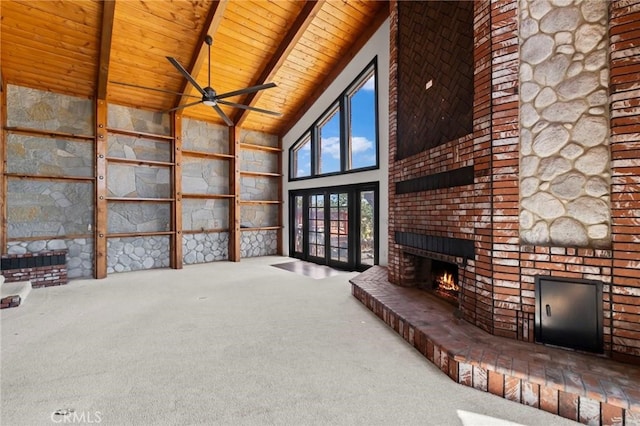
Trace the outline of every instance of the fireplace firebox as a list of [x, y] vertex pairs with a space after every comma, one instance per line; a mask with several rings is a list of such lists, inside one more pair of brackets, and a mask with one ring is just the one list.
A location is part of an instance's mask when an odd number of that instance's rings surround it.
[[424, 257], [420, 257], [416, 269], [416, 283], [417, 287], [428, 291], [448, 302], [458, 307], [459, 288], [458, 271], [457, 265], [443, 261]]

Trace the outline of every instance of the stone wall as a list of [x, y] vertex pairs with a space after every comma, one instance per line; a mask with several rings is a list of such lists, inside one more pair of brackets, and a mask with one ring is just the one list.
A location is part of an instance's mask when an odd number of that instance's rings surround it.
[[171, 162], [171, 144], [166, 141], [157, 141], [144, 138], [121, 135], [111, 133], [108, 138], [108, 144], [107, 153], [108, 157], [154, 161]]
[[164, 268], [169, 267], [169, 237], [165, 236], [150, 236], [148, 237], [109, 238], [107, 242], [107, 273], [122, 272], [132, 271], [145, 269]]
[[241, 128], [239, 137], [240, 139], [240, 143], [268, 146], [271, 147], [278, 147], [279, 141], [277, 136], [252, 130], [242, 129]]
[[192, 158], [184, 156], [182, 162], [182, 189], [185, 194], [229, 194], [229, 164], [228, 160], [216, 159]]
[[171, 135], [171, 118], [170, 114], [137, 109], [114, 104], [108, 104], [107, 125], [109, 129], [120, 129], [167, 136]]
[[242, 170], [260, 172], [276, 173], [278, 169], [278, 156], [273, 154], [273, 153], [255, 150], [250, 150], [246, 149], [240, 151], [240, 161], [243, 167]]
[[258, 231], [241, 231], [241, 257], [243, 258], [264, 256], [277, 254], [278, 239], [276, 230], [260, 230]]
[[107, 220], [107, 228], [109, 233], [126, 233], [149, 232], [164, 232], [170, 230], [170, 203], [146, 203], [124, 202], [110, 202]]
[[608, 87], [609, 83], [607, 2], [598, 0], [576, 1], [556, 1], [522, 0], [520, 4], [520, 124], [521, 154], [520, 163], [520, 237], [524, 243], [568, 247], [611, 248], [611, 210], [610, 193], [611, 175], [609, 137]]
[[49, 237], [84, 234], [88, 232], [93, 222], [93, 184], [89, 182], [68, 182], [20, 179], [9, 179], [7, 187], [7, 235], [10, 239], [30, 237]]
[[229, 200], [223, 199], [213, 199], [209, 200], [193, 199], [184, 199], [182, 203], [182, 225], [183, 231], [189, 231], [206, 230], [228, 228], [229, 224]]
[[60, 138], [51, 138], [10, 133], [6, 138], [8, 160], [6, 173], [37, 175], [56, 176], [93, 177], [93, 162], [94, 150], [92, 141], [67, 140]]
[[228, 260], [228, 232], [214, 232], [210, 233], [186, 234], [183, 237], [183, 261], [186, 265], [224, 260]]
[[191, 119], [183, 118], [182, 125], [182, 146], [183, 150], [197, 151], [201, 152], [225, 154], [229, 154], [229, 134], [228, 127]]
[[89, 136], [94, 134], [94, 106], [92, 100], [80, 98], [8, 84], [7, 89], [7, 126], [56, 131], [65, 133], [85, 135]]
[[280, 210], [278, 205], [266, 205], [243, 205], [241, 209], [241, 215], [240, 220], [241, 228], [266, 227], [278, 225], [279, 211]]
[[254, 176], [241, 176], [240, 183], [240, 198], [243, 200], [277, 200], [279, 196], [277, 181], [270, 177]]

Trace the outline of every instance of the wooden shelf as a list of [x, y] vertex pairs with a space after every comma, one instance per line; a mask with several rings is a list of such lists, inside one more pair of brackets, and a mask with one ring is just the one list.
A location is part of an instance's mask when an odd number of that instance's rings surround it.
[[105, 236], [108, 238], [125, 238], [134, 237], [155, 236], [172, 235], [176, 232], [172, 231], [160, 231], [156, 232], [143, 232], [121, 233], [109, 233]]
[[244, 143], [240, 143], [240, 148], [244, 149], [253, 150], [259, 150], [267, 152], [278, 153], [284, 152], [281, 148], [268, 146], [252, 144]]
[[144, 198], [124, 197], [106, 197], [106, 201], [129, 202], [157, 202], [161, 203], [166, 202], [171, 202], [176, 201], [172, 198]]
[[49, 130], [37, 129], [18, 127], [7, 127], [9, 126], [3, 128], [10, 133], [14, 133], [30, 135], [35, 135], [53, 138], [76, 139], [87, 141], [94, 141], [96, 136], [90, 135], [85, 135], [62, 132]]
[[150, 133], [135, 131], [121, 129], [107, 128], [107, 132], [113, 134], [117, 134], [147, 139], [151, 139], [170, 142], [174, 140], [174, 136], [152, 134]]
[[206, 158], [219, 159], [231, 159], [235, 157], [229, 154], [215, 153], [209, 153], [200, 151], [182, 150], [182, 155], [186, 157]]
[[274, 205], [283, 204], [283, 202], [282, 201], [274, 200], [240, 200], [240, 204], [247, 205]]
[[95, 177], [84, 177], [58, 176], [36, 175], [26, 174], [6, 173], [5, 175], [7, 178], [24, 179], [42, 180], [55, 181], [64, 181], [87, 182], [91, 182], [95, 181]]
[[262, 227], [242, 227], [241, 226], [240, 231], [251, 231], [270, 230], [279, 230], [283, 228], [282, 226], [264, 226]]
[[212, 229], [191, 230], [183, 230], [183, 234], [193, 234], [210, 233], [214, 233], [229, 232], [229, 228], [214, 228]]
[[159, 161], [151, 160], [131, 159], [115, 157], [108, 157], [105, 159], [109, 162], [127, 164], [139, 165], [156, 166], [160, 166], [167, 167], [174, 166], [174, 163], [168, 162]]
[[60, 240], [65, 239], [65, 240], [69, 239], [90, 238], [94, 238], [94, 234], [92, 231], [91, 233], [83, 234], [56, 235], [47, 236], [27, 237], [17, 238], [19, 237], [8, 238], [7, 241], [10, 242], [31, 241], [48, 240], [58, 239]]
[[182, 193], [182, 198], [193, 199], [231, 199], [235, 198], [235, 196], [231, 194], [202, 194], [184, 193], [183, 195]]
[[240, 171], [241, 176], [242, 175], [251, 176], [274, 177], [282, 177], [282, 174], [278, 173], [268, 172], [248, 171]]

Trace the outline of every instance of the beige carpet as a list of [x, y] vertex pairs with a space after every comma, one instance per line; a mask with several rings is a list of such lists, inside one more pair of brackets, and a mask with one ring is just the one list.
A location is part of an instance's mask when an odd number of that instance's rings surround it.
[[227, 262], [189, 266], [182, 270], [158, 270], [115, 274], [104, 280], [75, 280], [65, 286], [34, 290], [25, 305], [1, 311], [1, 425], [30, 425], [89, 423], [109, 425], [453, 425], [488, 424], [497, 419], [523, 424], [568, 425], [570, 421], [454, 383], [376, 318], [350, 294], [350, 272], [319, 280], [275, 268], [271, 264], [289, 262], [289, 258], [263, 257], [235, 263]]

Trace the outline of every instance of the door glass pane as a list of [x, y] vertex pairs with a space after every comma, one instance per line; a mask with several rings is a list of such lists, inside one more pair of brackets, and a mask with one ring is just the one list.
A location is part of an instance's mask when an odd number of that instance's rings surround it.
[[375, 238], [375, 218], [374, 220], [375, 202], [374, 191], [362, 191], [360, 194], [360, 233], [359, 237], [360, 241], [360, 254], [359, 265], [374, 265], [375, 257], [374, 258]]
[[340, 109], [338, 108], [330, 112], [319, 127], [320, 153], [318, 165], [319, 174], [324, 174], [328, 173], [339, 172], [341, 168], [340, 161], [341, 156], [340, 135]]
[[341, 262], [348, 262], [348, 223], [349, 219], [348, 214], [348, 193], [331, 193], [330, 198], [330, 259]]
[[319, 257], [324, 257], [324, 194], [309, 195], [309, 207], [308, 250], [310, 256]]
[[296, 196], [294, 202], [295, 202], [294, 213], [294, 251], [297, 253], [303, 253], [303, 196]]

